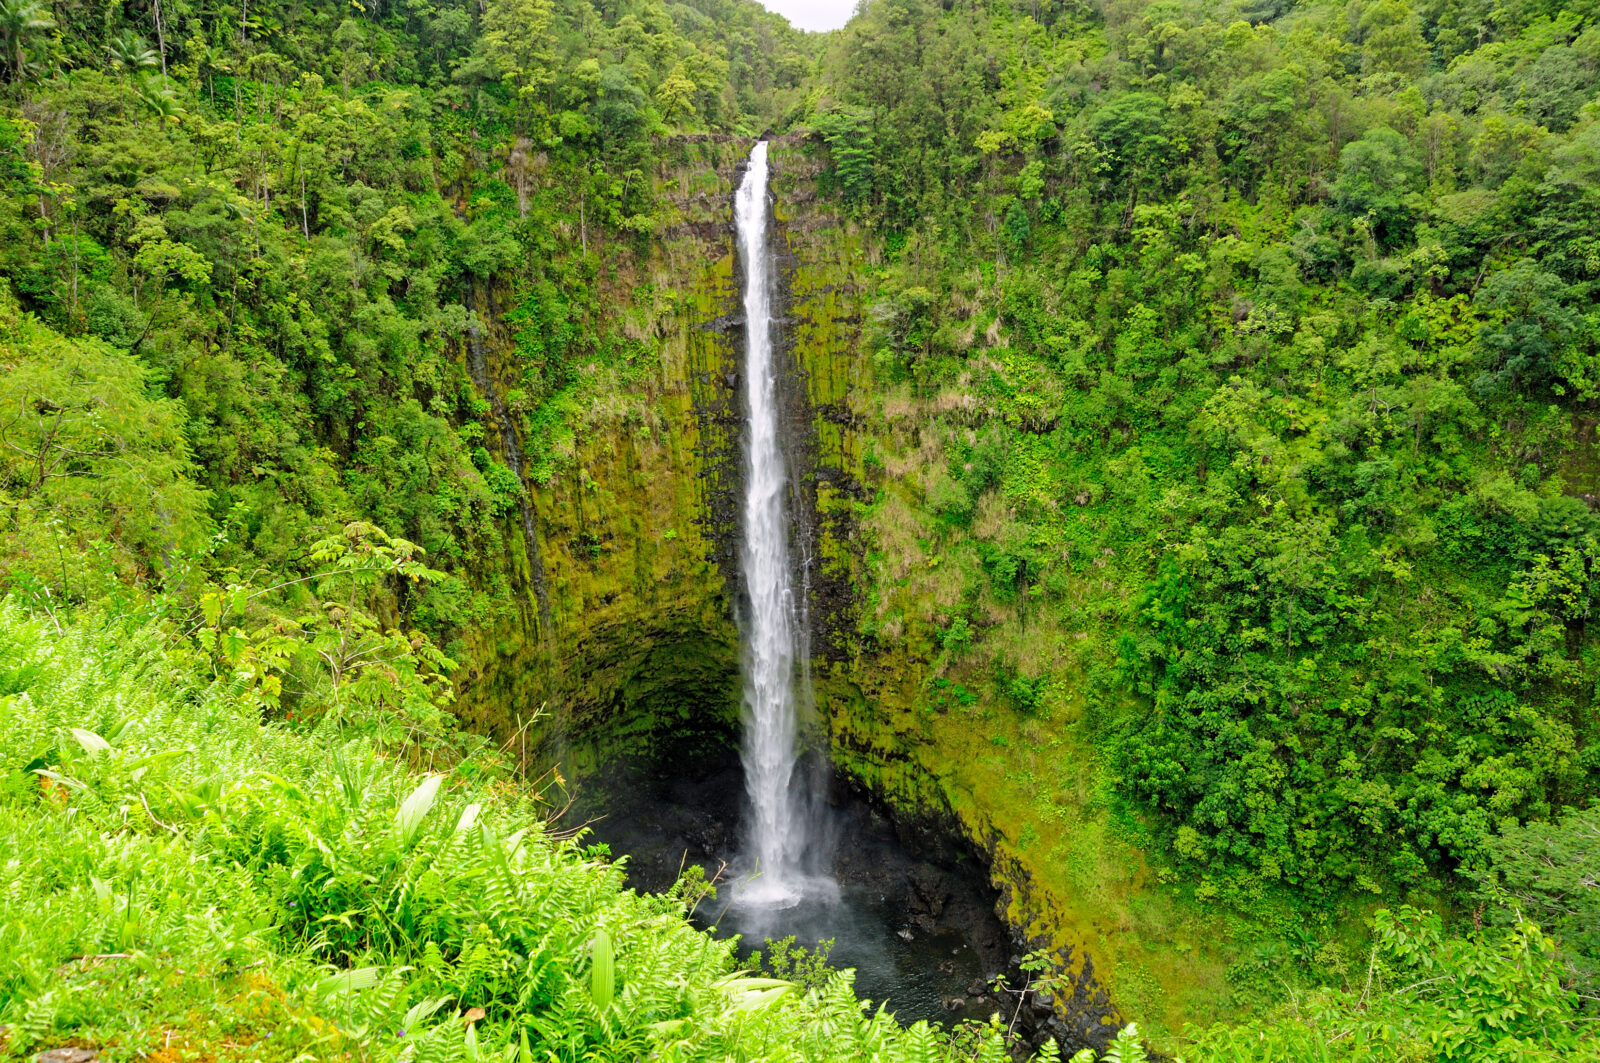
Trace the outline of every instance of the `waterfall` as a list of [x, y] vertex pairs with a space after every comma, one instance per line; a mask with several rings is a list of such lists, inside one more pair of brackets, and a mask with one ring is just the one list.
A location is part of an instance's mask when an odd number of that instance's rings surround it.
[[749, 842], [757, 876], [741, 891], [740, 899], [749, 904], [780, 908], [797, 903], [805, 877], [802, 865], [807, 842], [804, 803], [795, 793], [798, 754], [796, 701], [797, 619], [788, 546], [787, 470], [780, 443], [778, 399], [773, 357], [771, 256], [768, 249], [767, 143], [756, 144], [735, 199], [735, 226], [743, 267], [746, 352], [745, 379], [747, 414], [745, 500], [740, 559], [748, 596], [745, 636], [743, 705], [744, 735], [742, 755], [752, 816]]

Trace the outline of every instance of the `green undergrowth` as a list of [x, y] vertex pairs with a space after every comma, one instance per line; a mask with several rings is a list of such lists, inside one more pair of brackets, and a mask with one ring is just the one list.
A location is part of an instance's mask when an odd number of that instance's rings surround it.
[[[1074, 729], [1019, 716], [976, 697], [962, 698], [966, 684], [950, 680], [920, 709], [895, 710], [878, 700], [867, 715], [835, 686], [834, 749], [840, 765], [907, 813], [954, 815], [975, 845], [989, 852], [991, 878], [1002, 888], [1007, 918], [1059, 962], [1054, 977], [1094, 976], [1152, 1045], [1176, 1058], [1251, 1063], [1461, 1060], [1522, 1062], [1600, 1059], [1600, 1046], [1574, 984], [1575, 954], [1543, 934], [1526, 913], [1536, 912], [1576, 943], [1589, 932], [1572, 924], [1593, 915], [1579, 878], [1596, 870], [1596, 822], [1587, 817], [1507, 842], [1524, 850], [1522, 879], [1474, 914], [1492, 929], [1456, 937], [1434, 911], [1373, 903], [1335, 915], [1309, 916], [1288, 891], [1262, 897], [1247, 913], [1197, 897], [1196, 884], [1161, 861], [1148, 814], [1117, 794], [1103, 757], [1073, 739]], [[897, 736], [893, 747], [868, 748], [887, 733]], [[1550, 882], [1551, 867], [1566, 877]]]
[[[227, 685], [197, 685], [157, 628], [91, 619], [61, 633], [10, 604], [0, 607], [0, 730], [3, 923], [0, 927], [0, 1013], [7, 1059], [66, 1043], [95, 1047], [107, 1058], [713, 1059], [944, 1058], [945, 1040], [922, 1023], [904, 1030], [887, 1012], [863, 1010], [845, 973], [803, 992], [789, 982], [748, 977], [735, 970], [732, 947], [690, 927], [684, 897], [640, 895], [622, 888], [622, 871], [598, 850], [550, 831], [535, 795], [462, 772], [428, 773], [378, 755], [369, 741], [328, 726], [304, 733], [264, 723], [249, 702]], [[998, 1037], [988, 1038], [981, 1059], [1005, 1058]]]
[[[369, 738], [330, 715], [311, 728], [264, 722], [243, 681], [196, 683], [195, 647], [151, 621], [89, 613], [63, 625], [7, 601], [0, 609], [0, 895], [6, 899], [0, 926], [0, 1054], [13, 1059], [65, 1044], [93, 1047], [106, 1059], [345, 1059], [480, 1060], [763, 1059], [1006, 1060], [1008, 1039], [999, 1018], [946, 1035], [921, 1022], [909, 1027], [855, 997], [850, 973], [806, 972], [806, 986], [736, 971], [730, 944], [693, 929], [685, 915], [703, 895], [703, 877], [661, 896], [632, 893], [605, 852], [550, 829], [538, 794], [498, 779], [492, 763], [468, 759], [441, 773], [407, 757], [382, 756]], [[1190, 1059], [1495, 1059], [1535, 1061], [1595, 1058], [1594, 1039], [1584, 1039], [1551, 942], [1528, 922], [1472, 940], [1443, 938], [1436, 916], [1408, 911], [1377, 914], [1378, 937], [1360, 993], [1325, 991], [1300, 1001], [1272, 1026], [1195, 1031]], [[1146, 1057], [1137, 1030], [1126, 1030], [1105, 1057], [1134, 1063]], [[1439, 1040], [1465, 1051], [1417, 1054]]]
[[[1116, 1007], [1159, 1041], [1168, 1043], [1188, 1023], [1233, 1019], [1275, 1003], [1284, 966], [1270, 962], [1271, 947], [1299, 918], [1290, 906], [1283, 906], [1280, 925], [1194, 903], [1192, 893], [1151, 863], [1147, 821], [1114, 793], [1102, 758], [1069, 728], [1022, 717], [997, 706], [970, 677], [930, 685], [926, 703], [916, 709], [886, 710], [881, 700], [867, 712], [841, 709], [847, 698], [835, 702], [835, 755], [843, 768], [907, 811], [951, 815], [976, 847], [989, 853], [991, 878], [1004, 892], [1007, 920], [1053, 950], [1072, 950], [1068, 968], [1082, 974], [1089, 959], [1095, 980], [1110, 990]], [[866, 750], [850, 748], [857, 737], [884, 745]], [[1245, 979], [1267, 980], [1266, 992], [1252, 992]], [[1269, 962], [1250, 962], [1259, 946]]]

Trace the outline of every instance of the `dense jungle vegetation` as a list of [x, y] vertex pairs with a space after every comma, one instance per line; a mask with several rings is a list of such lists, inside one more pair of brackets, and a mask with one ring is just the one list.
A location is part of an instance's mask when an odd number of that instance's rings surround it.
[[1600, 339], [1596, 164], [1600, 156], [1600, 28], [1587, 8], [1370, 5], [1212, 8], [1161, 4], [1030, 11], [1020, 16], [875, 3], [833, 42], [831, 108], [812, 120], [829, 147], [836, 191], [886, 236], [874, 355], [882, 376], [901, 385], [882, 410], [904, 422], [900, 447], [882, 457], [922, 491], [881, 501], [877, 635], [917, 641], [1023, 713], [1080, 726], [1104, 756], [1114, 795], [1149, 814], [1136, 829], [1165, 854], [1165, 873], [1201, 900], [1266, 910], [1287, 896], [1301, 918], [1333, 899], [1440, 891], [1467, 908], [1510, 888], [1519, 903], [1482, 911], [1490, 920], [1528, 914], [1565, 927], [1573, 982], [1592, 996], [1594, 890], [1554, 882], [1592, 861], [1597, 782], [1596, 645], [1587, 633], [1597, 544], [1593, 431]]
[[[485, 559], [522, 551], [528, 487], [573, 478], [579, 441], [640, 422], [659, 350], [620, 310], [674, 305], [681, 292], [620, 289], [615, 263], [643, 255], [674, 219], [657, 174], [675, 141], [795, 131], [818, 162], [824, 193], [868, 238], [873, 495], [858, 514], [866, 543], [858, 659], [892, 646], [932, 664], [925, 713], [1014, 717], [1053, 737], [1158, 873], [1149, 888], [1255, 920], [1276, 949], [1241, 989], [1238, 1021], [1167, 1031], [1162, 1046], [1199, 1060], [1559, 1060], [1599, 1058], [1600, 643], [1589, 636], [1600, 497], [1600, 11], [1585, 3], [869, 0], [845, 30], [806, 36], [747, 0], [490, 0], [483, 4], [0, 0], [0, 788], [0, 1050], [10, 1059], [69, 1042], [121, 1059], [1005, 1058], [1005, 1021], [948, 1038], [859, 1008], [845, 973], [808, 988], [738, 973], [729, 947], [687, 927], [699, 883], [660, 899], [630, 894], [604, 856], [546, 822], [548, 785], [451, 715], [463, 632], [519, 610], [516, 590]], [[493, 417], [478, 347], [497, 318], [515, 335], [515, 372]], [[1138, 1031], [1125, 1032], [1110, 1058], [1141, 1059]], [[511, 419], [522, 451], [506, 454], [495, 418]]]

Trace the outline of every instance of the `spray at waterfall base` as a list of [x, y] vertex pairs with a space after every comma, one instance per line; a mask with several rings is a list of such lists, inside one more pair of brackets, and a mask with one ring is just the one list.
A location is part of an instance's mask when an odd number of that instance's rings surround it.
[[719, 751], [661, 747], [650, 755], [610, 760], [584, 787], [567, 820], [589, 825], [594, 841], [605, 844], [615, 858], [626, 857], [627, 884], [646, 893], [669, 891], [686, 869], [699, 866], [717, 889], [694, 910], [694, 922], [719, 937], [739, 937], [738, 956], [748, 962], [753, 951], [770, 952], [767, 941], [794, 937], [796, 946], [827, 949], [830, 967], [855, 969], [857, 989], [864, 997], [887, 1004], [904, 1022], [925, 1019], [943, 1024], [985, 1019], [1002, 1003], [985, 985], [998, 974], [1010, 974], [1019, 946], [995, 911], [996, 897], [980, 864], [956, 836], [934, 838], [929, 824], [901, 824], [813, 757], [802, 760], [823, 773], [814, 792], [835, 835], [826, 877], [828, 900], [814, 893], [785, 908], [742, 904], [740, 871], [749, 814], [742, 763], [731, 745]]

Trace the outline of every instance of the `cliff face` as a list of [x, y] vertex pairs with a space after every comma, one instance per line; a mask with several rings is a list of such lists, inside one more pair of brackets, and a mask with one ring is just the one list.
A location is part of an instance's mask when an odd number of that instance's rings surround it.
[[[727, 573], [732, 572], [737, 491], [737, 276], [725, 207], [745, 151], [741, 144], [708, 141], [677, 144], [676, 166], [658, 177], [679, 218], [643, 252], [626, 244], [603, 251], [615, 272], [603, 280], [625, 315], [624, 329], [660, 352], [641, 396], [589, 421], [578, 435], [572, 462], [546, 486], [529, 482], [537, 550], [527, 550], [525, 529], [513, 526], [506, 535], [524, 548], [510, 551], [499, 571], [478, 576], [510, 585], [518, 614], [463, 633], [467, 667], [459, 710], [470, 726], [508, 741], [525, 757], [558, 757], [580, 772], [602, 753], [644, 750], [663, 733], [727, 734], [737, 725], [738, 651]], [[514, 337], [492, 292], [478, 308], [491, 325], [489, 388], [513, 389], [518, 375]], [[638, 291], [665, 293], [660, 299], [635, 298]], [[540, 587], [549, 605], [541, 616]]]
[[[885, 597], [923, 592], [916, 580], [885, 581], [900, 556], [892, 516], [922, 492], [895, 457], [918, 449], [917, 412], [874, 386], [864, 330], [878, 248], [816, 196], [817, 164], [799, 141], [778, 140], [771, 151], [776, 208], [773, 238], [783, 289], [779, 339], [786, 441], [794, 467], [795, 563], [803, 577], [817, 730], [845, 778], [894, 810], [904, 830], [961, 835], [986, 861], [1007, 921], [1034, 947], [1051, 949], [1074, 976], [1075, 991], [1057, 1010], [1077, 1041], [1116, 1017], [1103, 986], [1143, 1021], [1212, 1010], [1224, 991], [1219, 964], [1183, 941], [1212, 934], [1204, 925], [1151, 926], [1172, 916], [1150, 889], [1138, 850], [1118, 839], [1090, 789], [1095, 766], [1066, 740], [983, 701], [951, 713], [934, 645], [910, 645], [887, 626], [859, 623]], [[632, 328], [659, 346], [659, 368], [633, 411], [582, 432], [572, 471], [531, 494], [539, 550], [513, 551], [503, 571], [486, 575], [519, 588], [520, 614], [468, 634], [462, 712], [473, 727], [513, 741], [512, 749], [579, 774], [606, 758], [689, 736], [724, 741], [736, 732], [739, 700], [737, 533], [742, 470], [740, 388], [742, 324], [730, 202], [750, 145], [709, 139], [674, 144], [674, 162], [656, 177], [677, 219], [648, 243], [606, 250], [617, 271], [609, 282]], [[1031, 779], [1063, 767], [1081, 777], [1081, 806], [1044, 820], [1035, 815]], [[490, 387], [511, 385], [512, 337], [487, 305]], [[638, 292], [672, 293], [644, 304]]]
[[[707, 138], [673, 144], [674, 162], [656, 177], [677, 219], [647, 244], [608, 248], [616, 273], [606, 280], [633, 331], [656, 345], [660, 364], [641, 399], [620, 417], [586, 426], [570, 470], [545, 487], [532, 483], [529, 519], [506, 530], [518, 545], [485, 580], [506, 580], [522, 605], [517, 615], [463, 634], [468, 665], [460, 711], [473, 727], [507, 738], [524, 730], [544, 752], [558, 752], [580, 771], [595, 755], [641, 750], [659, 733], [730, 732], [737, 726], [739, 577], [737, 559], [742, 456], [740, 271], [731, 230], [731, 198], [750, 145]], [[850, 399], [868, 384], [859, 350], [861, 311], [855, 270], [862, 257], [860, 236], [837, 219], [797, 209], [812, 200], [813, 165], [796, 144], [779, 143], [772, 152], [779, 199], [773, 236], [785, 312], [777, 324], [783, 418], [794, 471], [795, 563], [803, 579], [813, 654], [822, 661], [843, 662], [852, 654], [860, 544], [855, 525], [857, 504], [870, 497], [860, 478], [859, 412]], [[486, 292], [477, 310], [489, 325], [484, 368], [469, 366], [497, 424], [503, 459], [519, 441], [505, 432], [504, 395], [516, 387], [515, 343], [504, 318], [503, 293]], [[639, 290], [671, 294], [645, 305]]]

